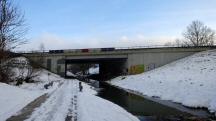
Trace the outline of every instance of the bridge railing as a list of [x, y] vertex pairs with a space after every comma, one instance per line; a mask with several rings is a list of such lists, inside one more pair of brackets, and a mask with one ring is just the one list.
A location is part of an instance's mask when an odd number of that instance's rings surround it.
[[45, 51], [37, 50], [33, 50], [31, 51], [13, 51], [16, 53], [22, 53], [20, 54], [24, 53], [22, 54], [31, 53], [49, 53], [49, 50], [43, 50]]
[[153, 48], [202, 48], [207, 47], [216, 48], [216, 43], [215, 45], [205, 46], [188, 46], [174, 45], [155, 45], [143, 46], [139, 46], [125, 47], [115, 47], [115, 49], [119, 50], [124, 49], [122, 50], [129, 49], [127, 50], [134, 49], [138, 49]]
[[[206, 47], [215, 48], [216, 50], [216, 45], [210, 46], [201, 46], [197, 47], [193, 46], [187, 46], [171, 45], [149, 45], [147, 46], [139, 46], [123, 47], [110, 47], [108, 48], [113, 48], [112, 52], [113, 51], [118, 51], [133, 50], [141, 49], [154, 48], [202, 48]], [[49, 53], [54, 50], [33, 50], [31, 51], [15, 51], [15, 53], [21, 53], [25, 54], [32, 53]], [[58, 51], [65, 52], [63, 51], [67, 52], [65, 51], [72, 53], [87, 53], [85, 52], [80, 51], [83, 50], [88, 50], [86, 49], [64, 49], [62, 50], [55, 50], [53, 51]], [[88, 53], [103, 52], [111, 52], [109, 51], [99, 51], [99, 49], [107, 49], [105, 48], [87, 48], [90, 50], [98, 50], [96, 51], [88, 51]], [[72, 50], [73, 51], [68, 51], [68, 50]]]
[[123, 49], [138, 49], [151, 48], [161, 48], [174, 47], [179, 47], [181, 46], [174, 45], [170, 46], [172, 45], [150, 45], [148, 46], [138, 46], [124, 47], [117, 47], [114, 49], [120, 49], [118, 50]]

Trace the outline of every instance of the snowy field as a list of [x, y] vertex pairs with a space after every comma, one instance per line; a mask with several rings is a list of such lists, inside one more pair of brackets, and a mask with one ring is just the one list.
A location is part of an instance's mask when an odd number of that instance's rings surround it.
[[193, 107], [204, 107], [208, 108], [212, 112], [216, 112], [216, 50], [208, 50], [210, 51], [201, 52], [185, 58], [179, 60], [166, 65], [151, 71], [136, 75], [126, 76], [121, 76], [111, 80], [111, 84], [127, 89], [130, 89], [142, 93], [143, 95], [159, 97], [163, 100], [170, 100], [174, 102], [180, 103], [186, 106]]
[[[36, 108], [26, 121], [66, 121], [70, 120], [83, 121], [100, 121], [104, 120], [111, 121], [140, 121], [136, 117], [126, 111], [122, 108], [117, 105], [110, 102], [94, 95], [97, 93], [93, 88], [86, 84], [82, 83], [83, 87], [83, 91], [79, 92], [79, 80], [70, 80], [62, 78], [61, 77], [46, 70], [41, 70], [38, 77], [35, 77], [34, 80], [38, 82], [34, 83], [25, 83], [19, 86], [15, 86], [2, 83], [0, 83], [0, 121], [4, 121], [13, 115], [17, 115], [21, 114], [20, 110], [28, 104], [40, 96], [44, 94], [48, 94], [49, 96], [46, 101], [42, 103], [40, 107]], [[43, 85], [53, 82], [52, 86], [50, 86], [46, 90]], [[26, 59], [20, 58], [21, 61]], [[20, 72], [16, 69], [15, 70], [16, 72]]]

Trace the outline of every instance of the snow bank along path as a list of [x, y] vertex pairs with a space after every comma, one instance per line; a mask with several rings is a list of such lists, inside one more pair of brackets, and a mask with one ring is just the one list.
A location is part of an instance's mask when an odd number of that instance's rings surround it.
[[1, 95], [0, 102], [0, 121], [4, 121], [5, 120], [16, 113], [24, 107], [29, 103], [31, 102], [38, 97], [42, 95], [42, 93], [21, 89], [17, 87], [2, 83], [0, 83], [0, 97]]
[[104, 120], [111, 121], [138, 121], [138, 119], [118, 106], [110, 102], [104, 100], [98, 97], [93, 95], [93, 94], [97, 93], [93, 90], [89, 88], [91, 87], [83, 83], [84, 89], [83, 87], [83, 92], [78, 92], [78, 82], [80, 81], [74, 80], [65, 80], [64, 84], [50, 95], [50, 96], [41, 106], [36, 109], [27, 121], [63, 121], [67, 120], [78, 121], [100, 121]]
[[[54, 91], [60, 85], [62, 78], [59, 76], [47, 71], [42, 69], [41, 71], [37, 72], [37, 74], [40, 74], [37, 77], [33, 78], [37, 83], [25, 83], [21, 85], [18, 87], [2, 83], [0, 83], [0, 121], [4, 121], [5, 120], [13, 115], [18, 115], [20, 112], [21, 114], [20, 110], [40, 96], [46, 93], [50, 93]], [[27, 72], [26, 68], [22, 68], [24, 69], [21, 71], [17, 68], [13, 68], [15, 75], [13, 78], [14, 78], [21, 74], [18, 74], [24, 72], [25, 75]], [[20, 58], [15, 58], [16, 61], [26, 63], [28, 64], [28, 60], [27, 59], [23, 57], [18, 57]], [[44, 89], [44, 85], [52, 81], [53, 82], [53, 86], [48, 89]], [[50, 75], [48, 78], [48, 73], [50, 73]]]
[[208, 108], [212, 112], [216, 112], [216, 50], [208, 50], [210, 51], [201, 52], [185, 58], [179, 60], [166, 65], [151, 71], [140, 74], [123, 77], [121, 76], [111, 80], [111, 84], [127, 89], [129, 89], [140, 92], [144, 95], [151, 96], [155, 96], [159, 97], [164, 100], [172, 100], [173, 102], [177, 102], [190, 107], [204, 107]]
[[138, 118], [137, 118], [129, 113], [125, 110], [117, 105], [113, 103], [103, 99], [94, 95], [96, 92], [91, 89], [90, 89], [88, 85], [84, 85], [84, 88], [83, 93], [78, 93], [78, 121], [139, 121]]

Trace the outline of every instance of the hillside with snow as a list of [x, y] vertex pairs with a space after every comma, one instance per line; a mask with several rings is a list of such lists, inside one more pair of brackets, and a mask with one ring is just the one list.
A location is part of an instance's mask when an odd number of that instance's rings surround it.
[[186, 106], [193, 107], [204, 107], [208, 108], [212, 112], [216, 112], [216, 50], [211, 50], [203, 52], [197, 53], [193, 55], [176, 61], [151, 71], [136, 75], [125, 76], [121, 76], [114, 79], [109, 83], [126, 89], [130, 89], [139, 92], [143, 95], [159, 97], [163, 100], [170, 100], [174, 102], [180, 103]]
[[[37, 98], [43, 95], [43, 94], [47, 94], [51, 93], [57, 89], [60, 84], [63, 80], [61, 77], [46, 70], [42, 69], [40, 71], [36, 72], [38, 75], [38, 76], [33, 78], [34, 81], [35, 79], [35, 83], [25, 83], [25, 81], [22, 85], [16, 86], [15, 85], [13, 82], [9, 84], [1, 83], [0, 84], [0, 121], [4, 121], [5, 120], [13, 115], [19, 114], [19, 111], [27, 105], [33, 101]], [[26, 73], [26, 71], [24, 68], [21, 72], [18, 68], [13, 68], [13, 70], [15, 73], [14, 78], [20, 74], [18, 73]], [[45, 90], [44, 85], [51, 83], [49, 82], [53, 82], [52, 86], [49, 86], [47, 90], [46, 88]], [[28, 60], [22, 57], [23, 58], [16, 58], [16, 59], [24, 61], [26, 61]]]

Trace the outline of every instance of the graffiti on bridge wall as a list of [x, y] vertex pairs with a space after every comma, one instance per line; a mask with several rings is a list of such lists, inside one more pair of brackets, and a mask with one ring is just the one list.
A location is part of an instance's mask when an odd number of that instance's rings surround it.
[[131, 66], [129, 70], [129, 74], [137, 74], [141, 73], [145, 71], [145, 66], [143, 65], [133, 65], [135, 66]]
[[144, 65], [145, 64], [135, 65], [131, 66], [128, 71], [130, 75], [131, 74], [139, 74], [144, 72], [147, 71], [154, 69], [156, 66], [154, 63], [150, 63], [152, 64]]
[[156, 67], [155, 63], [150, 63], [152, 64], [148, 64], [146, 67], [148, 68], [146, 69], [147, 71], [152, 70]]

